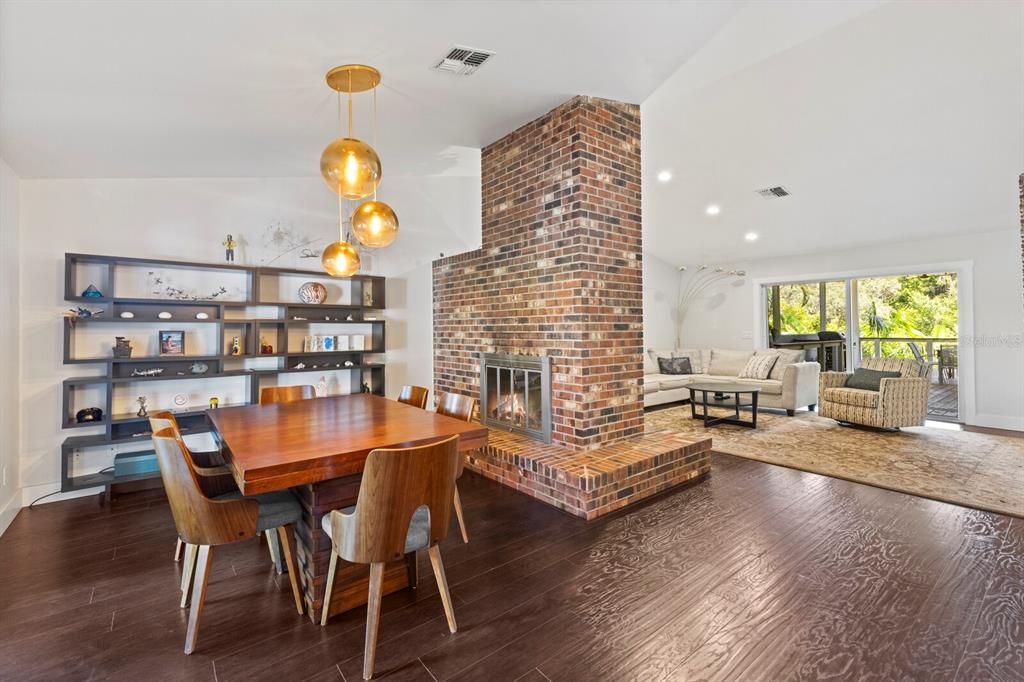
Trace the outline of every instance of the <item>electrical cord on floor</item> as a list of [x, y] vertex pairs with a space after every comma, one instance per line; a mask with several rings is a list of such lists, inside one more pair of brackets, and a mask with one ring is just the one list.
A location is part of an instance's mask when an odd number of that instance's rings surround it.
[[[32, 501], [28, 506], [28, 508], [32, 508], [35, 504], [42, 500], [46, 498], [57, 494], [61, 492], [60, 490], [57, 490], [39, 497]], [[113, 471], [115, 467], [111, 466], [103, 469], [96, 473], [107, 473]]]

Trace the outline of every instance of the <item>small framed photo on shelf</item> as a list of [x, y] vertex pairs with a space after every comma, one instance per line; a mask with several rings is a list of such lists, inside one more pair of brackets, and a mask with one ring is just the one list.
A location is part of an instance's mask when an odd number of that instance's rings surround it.
[[161, 330], [158, 333], [160, 355], [185, 355], [184, 342], [184, 331], [172, 330]]

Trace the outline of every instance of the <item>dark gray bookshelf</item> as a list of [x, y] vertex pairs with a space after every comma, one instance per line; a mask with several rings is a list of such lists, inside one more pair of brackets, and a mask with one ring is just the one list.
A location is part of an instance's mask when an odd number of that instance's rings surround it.
[[[103, 428], [103, 433], [65, 438], [61, 448], [62, 492], [141, 481], [159, 477], [158, 472], [115, 476], [113, 471], [71, 476], [71, 459], [81, 449], [138, 443], [141, 449], [128, 449], [114, 457], [152, 453], [148, 419], [134, 414], [112, 414], [115, 387], [133, 383], [247, 377], [246, 404], [257, 404], [262, 379], [288, 373], [348, 371], [351, 393], [359, 392], [365, 383], [373, 394], [385, 394], [385, 363], [372, 361], [371, 356], [384, 354], [386, 322], [378, 316], [386, 309], [384, 277], [366, 275], [335, 279], [318, 270], [281, 268], [67, 253], [65, 257], [65, 300], [75, 306], [103, 310], [100, 316], [63, 321], [63, 364], [103, 366], [102, 374], [66, 378], [62, 384], [62, 427], [66, 429]], [[98, 325], [110, 333], [111, 347], [120, 326], [127, 331], [144, 324], [165, 329], [194, 324], [213, 325], [219, 349], [225, 349], [234, 335], [240, 337], [241, 353], [139, 356], [126, 358], [81, 356], [76, 353], [76, 330]], [[177, 277], [192, 272], [223, 272], [245, 281], [243, 300], [117, 297], [117, 267], [173, 269]], [[351, 302], [314, 304], [274, 300], [266, 281], [281, 276], [348, 282]], [[310, 352], [289, 350], [288, 338], [312, 325], [328, 325], [342, 330], [354, 324], [370, 328], [365, 349]], [[177, 410], [167, 405], [150, 405], [149, 413], [165, 410], [175, 413], [184, 435], [210, 431], [205, 408], [190, 407]], [[75, 393], [83, 389], [103, 392], [103, 420], [78, 424], [75, 419]], [[80, 269], [87, 267], [98, 273], [101, 297], [82, 297]], [[256, 306], [277, 309], [277, 318], [248, 317], [246, 309]], [[254, 368], [233, 365], [260, 358], [275, 366]], [[132, 369], [164, 369], [160, 375], [131, 376]], [[260, 353], [261, 336], [274, 346], [274, 353]], [[190, 366], [198, 361], [207, 365], [206, 373], [192, 374]], [[158, 312], [172, 312], [172, 319], [159, 319]], [[121, 312], [132, 312], [134, 318], [122, 319]], [[195, 320], [196, 313], [206, 313], [207, 319]]]

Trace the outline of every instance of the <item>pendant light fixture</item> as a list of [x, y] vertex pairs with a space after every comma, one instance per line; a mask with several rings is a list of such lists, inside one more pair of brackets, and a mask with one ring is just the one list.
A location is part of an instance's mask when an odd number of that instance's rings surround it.
[[329, 245], [323, 252], [322, 263], [328, 273], [337, 276], [350, 276], [358, 272], [360, 265], [359, 254], [345, 232], [343, 201], [363, 199], [372, 195], [373, 199], [358, 206], [351, 218], [352, 233], [363, 247], [376, 248], [387, 246], [395, 240], [398, 230], [398, 218], [391, 207], [375, 198], [382, 175], [381, 161], [372, 146], [352, 136], [352, 93], [373, 90], [373, 109], [374, 143], [376, 143], [376, 89], [382, 78], [376, 69], [365, 65], [351, 64], [337, 67], [328, 72], [326, 79], [329, 86], [338, 93], [339, 129], [342, 121], [341, 106], [341, 93], [348, 93], [348, 119], [347, 136], [336, 139], [329, 144], [321, 156], [320, 169], [326, 183], [338, 197], [340, 240]]

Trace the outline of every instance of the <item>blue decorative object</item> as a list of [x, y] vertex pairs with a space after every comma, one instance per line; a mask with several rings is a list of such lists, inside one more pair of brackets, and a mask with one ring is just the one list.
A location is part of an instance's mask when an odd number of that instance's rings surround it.
[[91, 284], [82, 292], [81, 296], [84, 298], [102, 298], [103, 294], [92, 284]]

